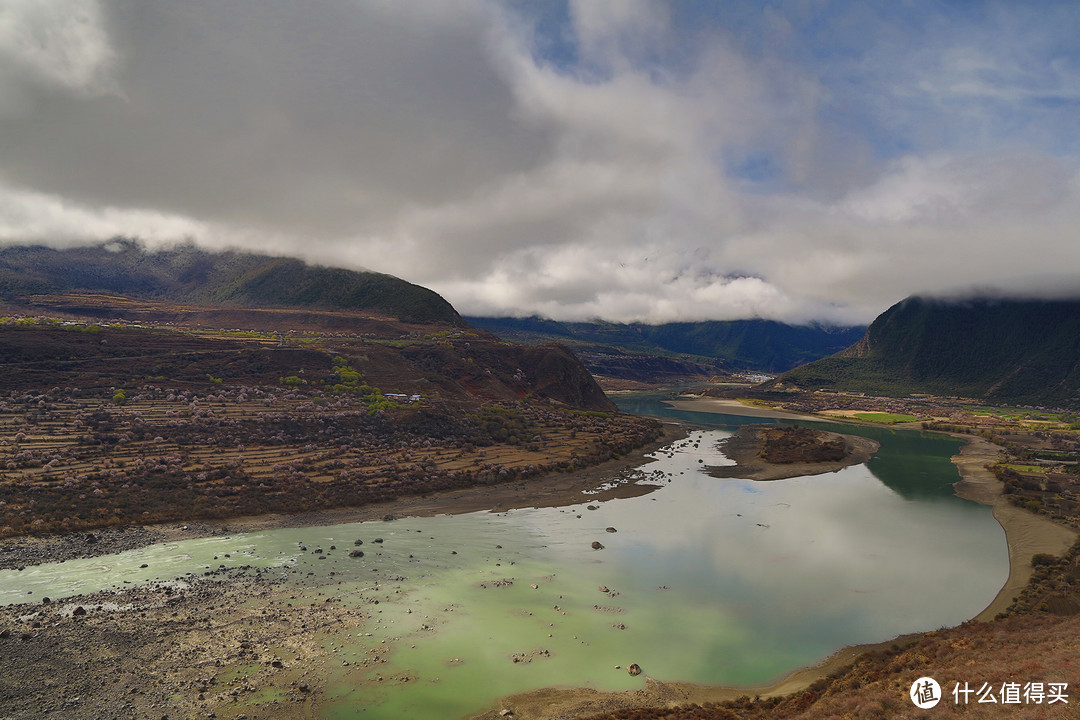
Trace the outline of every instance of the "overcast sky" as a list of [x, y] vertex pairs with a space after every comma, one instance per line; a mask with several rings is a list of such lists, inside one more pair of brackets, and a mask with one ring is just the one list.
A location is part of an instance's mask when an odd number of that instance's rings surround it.
[[189, 238], [208, 248], [233, 247], [295, 255], [316, 262], [392, 273], [440, 292], [463, 313], [659, 321], [766, 317], [791, 321], [864, 322], [908, 294], [980, 287], [1024, 292], [1080, 287], [1080, 15], [1075, 2], [749, 0], [510, 2], [466, 0], [3, 0], [0, 4], [0, 242], [86, 243], [124, 234], [158, 245]]

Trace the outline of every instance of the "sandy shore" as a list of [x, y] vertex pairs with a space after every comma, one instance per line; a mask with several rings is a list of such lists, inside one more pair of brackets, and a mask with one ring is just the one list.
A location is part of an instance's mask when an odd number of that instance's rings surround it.
[[1009, 553], [1010, 571], [1007, 581], [993, 601], [974, 619], [980, 621], [991, 620], [1010, 605], [1013, 599], [1027, 584], [1033, 572], [1030, 560], [1035, 553], [1063, 554], [1078, 538], [1075, 531], [1058, 524], [1047, 518], [1015, 506], [1004, 496], [1002, 484], [985, 466], [997, 460], [1000, 449], [985, 439], [964, 436], [969, 442], [952, 460], [959, 470], [962, 479], [955, 486], [956, 495], [991, 507], [993, 515], [1005, 531]]
[[763, 407], [748, 405], [737, 400], [718, 398], [679, 396], [681, 398], [664, 401], [672, 408], [691, 411], [723, 413], [748, 417], [756, 417], [780, 419], [795, 419], [819, 422], [825, 422], [830, 420], [813, 415], [786, 411]]
[[[1078, 536], [1074, 530], [1058, 524], [1047, 518], [1015, 506], [1004, 496], [1002, 485], [986, 466], [998, 460], [1000, 449], [985, 439], [963, 435], [954, 436], [968, 442], [951, 460], [957, 467], [962, 479], [955, 484], [955, 492], [960, 497], [991, 506], [993, 515], [1005, 531], [1010, 561], [1010, 573], [1007, 581], [995, 598], [974, 620], [981, 621], [991, 620], [1010, 605], [1014, 597], [1025, 587], [1033, 572], [1030, 561], [1035, 553], [1063, 554], [1075, 541]], [[773, 410], [746, 405], [737, 400], [702, 398], [672, 401], [671, 405], [680, 409], [719, 412], [752, 417], [792, 418], [824, 420], [818, 417]]]

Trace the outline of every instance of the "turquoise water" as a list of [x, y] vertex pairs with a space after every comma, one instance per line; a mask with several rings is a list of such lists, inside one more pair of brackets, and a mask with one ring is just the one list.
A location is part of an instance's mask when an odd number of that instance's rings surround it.
[[[728, 416], [710, 416], [717, 428], [696, 431], [642, 469], [659, 488], [646, 496], [571, 506], [272, 531], [160, 545], [106, 557], [0, 573], [0, 603], [67, 595], [201, 572], [224, 565], [269, 567], [305, 589], [340, 598], [342, 605], [362, 607], [371, 619], [360, 636], [334, 638], [334, 652], [351, 663], [327, 679], [334, 700], [324, 709], [328, 718], [447, 718], [482, 711], [501, 695], [547, 686], [586, 686], [612, 690], [642, 687], [645, 678], [628, 676], [624, 667], [635, 662], [656, 679], [722, 684], [761, 684], [821, 659], [841, 647], [958, 623], [975, 615], [991, 601], [1009, 573], [1004, 533], [986, 508], [951, 496], [957, 441], [886, 428], [842, 428], [878, 438], [883, 447], [872, 462], [825, 475], [770, 482], [712, 478], [700, 471], [704, 465], [728, 462], [715, 450]], [[356, 539], [363, 540], [364, 558], [346, 557]]]

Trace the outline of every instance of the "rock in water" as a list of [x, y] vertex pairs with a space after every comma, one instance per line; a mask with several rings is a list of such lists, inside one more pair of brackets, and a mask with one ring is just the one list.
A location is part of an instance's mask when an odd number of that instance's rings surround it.
[[641, 674], [642, 670], [640, 666], [636, 663], [631, 663], [627, 668], [628, 673], [632, 676], [636, 676]]

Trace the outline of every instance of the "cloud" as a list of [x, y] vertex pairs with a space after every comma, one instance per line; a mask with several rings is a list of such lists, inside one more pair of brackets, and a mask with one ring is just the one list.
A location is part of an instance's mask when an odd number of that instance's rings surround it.
[[0, 10], [0, 55], [9, 71], [0, 76], [6, 84], [13, 81], [17, 75], [16, 68], [29, 74], [33, 79], [79, 93], [94, 95], [114, 89], [111, 73], [115, 58], [109, 43], [102, 9], [97, 0], [8, 0]]
[[160, 243], [189, 237], [208, 247], [239, 247], [297, 255], [313, 261], [390, 272], [438, 290], [464, 312], [659, 321], [759, 316], [798, 321], [864, 322], [908, 293], [988, 283], [1019, 290], [1077, 260], [1069, 230], [1077, 224], [1080, 144], [1072, 128], [1080, 92], [1075, 13], [1055, 2], [1039, 10], [914, 2], [902, 9], [842, 1], [810, 10], [807, 4], [652, 2], [499, 3], [494, 0], [412, 3], [366, 0], [288, 3], [140, 0], [11, 1], [0, 15], [0, 240], [69, 243], [136, 234]]
[[87, 238], [105, 239], [121, 235], [141, 237], [150, 245], [171, 244], [178, 239], [208, 236], [212, 230], [205, 224], [188, 218], [173, 216], [150, 210], [125, 209], [110, 207], [92, 207], [73, 203], [57, 196], [13, 188], [0, 183], [0, 242], [17, 243], [42, 243], [56, 245], [75, 244]]

